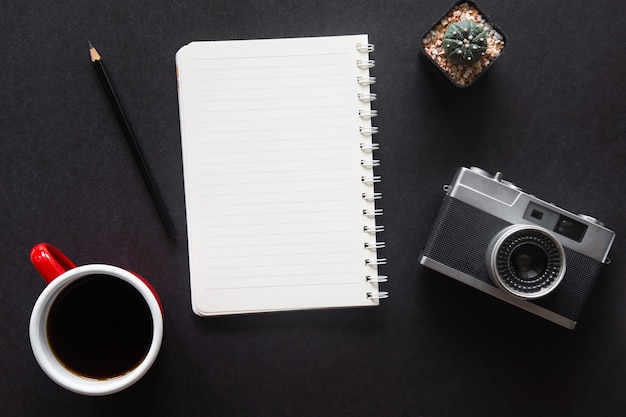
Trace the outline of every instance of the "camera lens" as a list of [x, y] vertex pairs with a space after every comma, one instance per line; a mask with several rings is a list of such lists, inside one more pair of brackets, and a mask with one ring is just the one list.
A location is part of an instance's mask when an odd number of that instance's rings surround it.
[[523, 225], [514, 225], [503, 230], [491, 241], [486, 255], [488, 268], [492, 281], [506, 292], [517, 297], [529, 299], [542, 297], [557, 287], [565, 273], [565, 261], [563, 248], [559, 241], [548, 231], [537, 226]]
[[548, 255], [542, 247], [531, 243], [524, 243], [515, 248], [511, 254], [511, 267], [512, 271], [518, 279], [523, 280], [531, 281], [544, 273], [548, 264]]

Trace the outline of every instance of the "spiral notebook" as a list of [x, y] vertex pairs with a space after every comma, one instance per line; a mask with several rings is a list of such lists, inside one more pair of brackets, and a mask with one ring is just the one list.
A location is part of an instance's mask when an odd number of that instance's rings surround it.
[[375, 237], [384, 229], [377, 221], [383, 210], [377, 207], [381, 194], [374, 189], [380, 178], [373, 173], [379, 162], [373, 157], [378, 146], [371, 138], [377, 130], [370, 121], [376, 114], [370, 103], [377, 97], [369, 89], [376, 79], [370, 75], [372, 46], [366, 34], [328, 37], [193, 42], [181, 48], [176, 55], [187, 222], [192, 309], [201, 316], [304, 309], [374, 306], [388, 294], [379, 290], [379, 283], [387, 280], [377, 270], [387, 261], [376, 254], [385, 245]]

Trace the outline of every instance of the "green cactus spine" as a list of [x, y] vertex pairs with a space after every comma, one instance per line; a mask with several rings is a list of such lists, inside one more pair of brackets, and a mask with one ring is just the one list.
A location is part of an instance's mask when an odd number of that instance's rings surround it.
[[458, 64], [465, 65], [472, 65], [477, 62], [479, 62], [487, 47], [487, 34], [482, 25], [478, 26], [474, 21], [468, 20], [464, 20], [450, 24], [443, 37], [443, 45], [446, 56], [452, 61]]

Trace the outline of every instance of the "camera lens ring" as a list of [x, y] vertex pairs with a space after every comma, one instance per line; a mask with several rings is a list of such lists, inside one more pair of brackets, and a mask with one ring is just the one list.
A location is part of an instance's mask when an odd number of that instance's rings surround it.
[[532, 225], [513, 225], [502, 230], [491, 241], [486, 254], [487, 268], [492, 281], [500, 288], [509, 294], [522, 299], [536, 299], [546, 295], [557, 288], [565, 273], [566, 264], [564, 250], [561, 244], [553, 234], [545, 229]]

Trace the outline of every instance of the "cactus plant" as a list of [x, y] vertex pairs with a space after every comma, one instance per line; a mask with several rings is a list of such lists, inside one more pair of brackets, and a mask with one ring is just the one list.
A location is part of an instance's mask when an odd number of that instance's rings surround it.
[[443, 37], [443, 44], [445, 55], [452, 61], [458, 64], [465, 65], [472, 65], [477, 62], [479, 62], [481, 57], [487, 48], [487, 35], [483, 25], [477, 25], [476, 22], [469, 20], [464, 20], [450, 24]]

